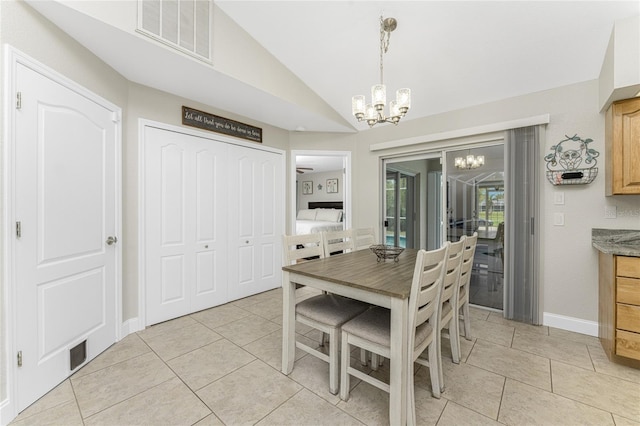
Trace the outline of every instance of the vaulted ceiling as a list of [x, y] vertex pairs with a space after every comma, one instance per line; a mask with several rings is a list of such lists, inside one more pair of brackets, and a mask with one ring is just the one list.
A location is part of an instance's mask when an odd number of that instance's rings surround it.
[[[310, 89], [311, 93], [335, 111], [334, 115], [318, 114], [279, 95], [225, 77], [221, 89], [207, 97], [202, 92], [199, 79], [181, 79], [179, 85], [171, 76], [185, 71], [195, 72], [180, 55], [162, 62], [175, 69], [165, 75], [159, 70], [144, 78], [149, 55], [141, 55], [134, 50], [145, 47], [131, 39], [139, 34], [124, 35], [110, 27], [99, 25], [85, 16], [60, 7], [51, 7], [52, 2], [29, 0], [30, 4], [129, 79], [276, 126], [291, 130], [352, 132], [367, 129], [367, 124], [356, 122], [351, 113], [351, 96], [361, 93], [370, 99], [370, 87], [379, 81], [379, 20], [381, 15], [397, 18], [398, 27], [391, 35], [389, 50], [384, 57], [384, 81], [390, 99], [398, 88], [412, 88], [412, 107], [404, 121], [598, 78], [606, 49], [615, 20], [640, 15], [640, 1], [628, 1], [272, 1], [215, 0], [215, 4]], [[210, 72], [210, 79], [220, 78], [213, 68]]]

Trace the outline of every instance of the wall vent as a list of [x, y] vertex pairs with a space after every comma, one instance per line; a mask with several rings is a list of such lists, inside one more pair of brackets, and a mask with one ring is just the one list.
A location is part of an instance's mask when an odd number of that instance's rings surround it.
[[165, 44], [211, 64], [212, 15], [213, 5], [212, 0], [138, 0], [138, 32], [148, 36]]

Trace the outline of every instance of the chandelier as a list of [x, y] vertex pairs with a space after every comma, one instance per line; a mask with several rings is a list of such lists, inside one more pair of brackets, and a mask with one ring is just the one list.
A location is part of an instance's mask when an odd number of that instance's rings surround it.
[[458, 169], [465, 169], [469, 170], [478, 168], [484, 165], [485, 159], [483, 155], [473, 156], [475, 155], [468, 155], [465, 157], [456, 157], [454, 163], [455, 167]]
[[408, 88], [399, 89], [396, 93], [396, 99], [389, 102], [389, 117], [385, 116], [384, 112], [384, 108], [386, 104], [386, 87], [383, 83], [383, 54], [387, 52], [389, 45], [390, 33], [396, 29], [397, 25], [397, 20], [393, 18], [388, 18], [384, 19], [381, 15], [380, 20], [380, 84], [373, 85], [371, 90], [372, 98], [372, 102], [367, 104], [364, 95], [357, 95], [352, 97], [352, 112], [358, 121], [366, 121], [371, 128], [376, 124], [386, 122], [396, 124], [405, 116], [411, 105], [411, 90]]

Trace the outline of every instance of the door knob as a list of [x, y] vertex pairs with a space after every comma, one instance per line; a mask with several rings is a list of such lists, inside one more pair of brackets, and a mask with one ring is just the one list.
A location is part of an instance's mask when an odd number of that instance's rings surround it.
[[112, 245], [116, 243], [117, 243], [118, 240], [117, 237], [111, 236], [109, 236], [106, 241], [107, 246], [108, 245]]

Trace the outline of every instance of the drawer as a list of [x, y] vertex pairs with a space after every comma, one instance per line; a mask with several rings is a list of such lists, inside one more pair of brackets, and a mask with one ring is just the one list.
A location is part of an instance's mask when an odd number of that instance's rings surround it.
[[616, 256], [616, 275], [619, 276], [635, 278], [640, 278], [640, 257]]
[[616, 302], [633, 305], [640, 305], [640, 279], [620, 277], [616, 277]]
[[640, 306], [629, 305], [617, 303], [616, 315], [616, 328], [619, 329], [633, 332], [640, 333]]
[[636, 333], [629, 332], [621, 330], [616, 330], [616, 355], [622, 356], [633, 359], [640, 360], [640, 334]]

